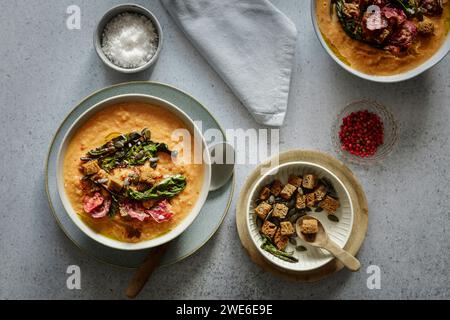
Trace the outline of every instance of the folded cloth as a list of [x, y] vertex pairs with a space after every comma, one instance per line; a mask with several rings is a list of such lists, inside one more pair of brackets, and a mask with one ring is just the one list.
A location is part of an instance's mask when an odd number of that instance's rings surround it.
[[259, 123], [270, 126], [282, 126], [287, 108], [291, 75], [293, 64], [297, 31], [295, 25], [281, 12], [266, 0], [160, 0], [174, 20], [194, 45], [232, 90]]

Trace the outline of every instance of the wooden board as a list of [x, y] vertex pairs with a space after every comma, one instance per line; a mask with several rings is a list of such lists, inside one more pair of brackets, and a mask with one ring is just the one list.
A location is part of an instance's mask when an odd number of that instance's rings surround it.
[[[315, 163], [324, 166], [334, 173], [343, 183], [348, 190], [354, 210], [354, 223], [350, 237], [345, 247], [351, 254], [356, 255], [360, 248], [364, 240], [368, 225], [368, 206], [365, 194], [361, 185], [351, 170], [340, 161], [333, 157], [325, 153], [317, 151], [301, 150], [291, 150], [280, 154], [278, 160], [279, 164], [295, 161], [305, 161]], [[321, 280], [342, 269], [343, 265], [335, 259], [319, 269], [303, 272], [294, 272], [281, 269], [266, 260], [259, 252], [253, 243], [248, 232], [246, 219], [247, 211], [246, 205], [253, 186], [261, 176], [261, 169], [270, 165], [272, 159], [259, 165], [250, 175], [241, 190], [237, 205], [236, 214], [236, 222], [239, 236], [242, 244], [247, 251], [252, 261], [268, 272], [287, 280], [305, 282], [312, 282]]]

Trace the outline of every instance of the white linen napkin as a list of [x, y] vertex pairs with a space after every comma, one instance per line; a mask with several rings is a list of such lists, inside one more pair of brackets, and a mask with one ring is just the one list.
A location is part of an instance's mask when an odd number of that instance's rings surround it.
[[291, 75], [293, 65], [297, 32], [295, 25], [281, 12], [267, 0], [160, 0], [165, 8], [194, 45], [232, 90], [259, 123], [270, 126], [282, 126], [287, 109]]

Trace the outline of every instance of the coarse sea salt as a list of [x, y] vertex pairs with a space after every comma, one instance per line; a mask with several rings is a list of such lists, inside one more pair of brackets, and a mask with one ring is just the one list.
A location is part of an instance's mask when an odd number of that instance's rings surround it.
[[105, 26], [102, 37], [102, 50], [108, 59], [117, 66], [130, 69], [137, 68], [149, 62], [156, 52], [158, 47], [158, 34], [151, 20], [143, 15], [135, 13], [122, 13], [115, 17]]

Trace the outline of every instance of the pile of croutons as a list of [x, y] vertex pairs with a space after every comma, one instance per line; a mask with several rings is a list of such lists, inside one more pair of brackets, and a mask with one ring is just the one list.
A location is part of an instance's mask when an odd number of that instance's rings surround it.
[[330, 215], [334, 215], [340, 206], [339, 201], [331, 184], [313, 174], [306, 174], [303, 176], [290, 175], [288, 183], [284, 185], [278, 180], [273, 181], [272, 183], [263, 187], [259, 194], [254, 211], [260, 221], [260, 233], [271, 240], [278, 250], [284, 251], [288, 244], [290, 238], [297, 236], [294, 226], [297, 219], [313, 211], [317, 212], [325, 210]]

